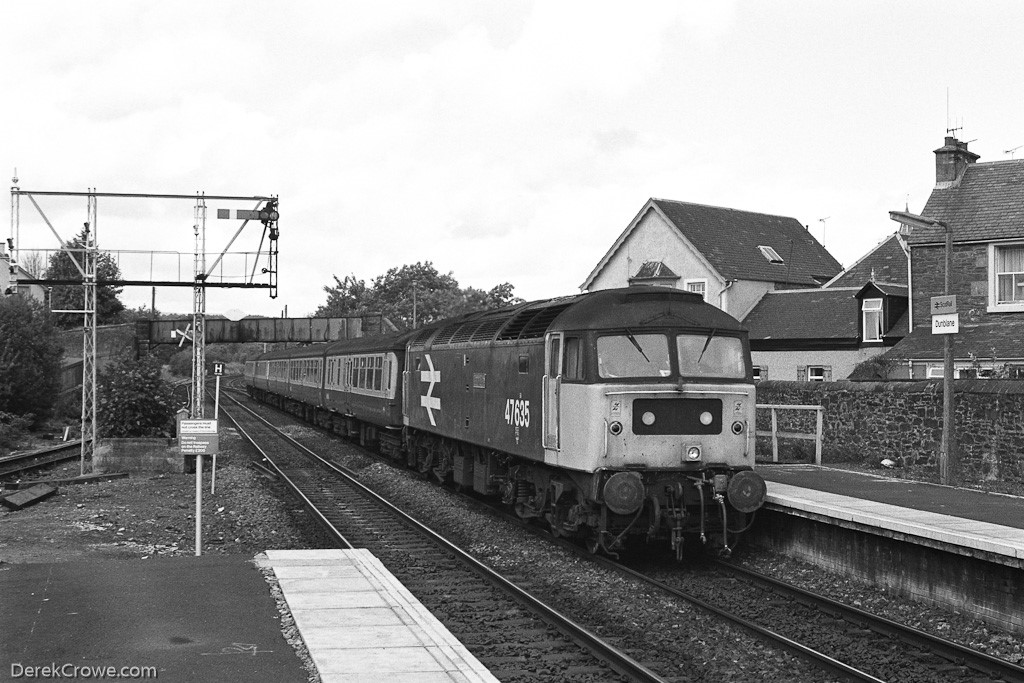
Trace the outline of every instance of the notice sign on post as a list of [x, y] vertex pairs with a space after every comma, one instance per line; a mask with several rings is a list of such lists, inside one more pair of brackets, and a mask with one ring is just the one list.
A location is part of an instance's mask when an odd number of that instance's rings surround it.
[[943, 315], [936, 315], [932, 316], [932, 334], [954, 334], [959, 332], [959, 322], [957, 313]]
[[219, 452], [218, 421], [214, 419], [182, 419], [179, 424], [179, 443], [180, 453], [184, 455], [211, 455]]
[[931, 297], [932, 334], [954, 334], [959, 332], [959, 317], [956, 311], [957, 307], [956, 296], [954, 295], [941, 296]]

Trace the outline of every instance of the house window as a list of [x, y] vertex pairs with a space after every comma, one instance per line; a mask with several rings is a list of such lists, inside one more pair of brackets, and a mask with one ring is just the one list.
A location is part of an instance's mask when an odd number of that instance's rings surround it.
[[1024, 245], [1015, 245], [1007, 247], [994, 246], [993, 267], [995, 282], [995, 305], [1024, 304]]
[[882, 340], [882, 299], [864, 299], [862, 305], [863, 333], [863, 341], [868, 342], [878, 342]]
[[798, 366], [797, 371], [798, 377], [798, 381], [811, 381], [822, 382], [831, 381], [832, 377], [831, 366]]
[[699, 294], [702, 298], [706, 300], [707, 280], [686, 280], [684, 284], [685, 290], [691, 292]]
[[774, 264], [782, 264], [785, 262], [782, 258], [771, 246], [759, 245], [758, 247], [765, 259]]
[[767, 366], [753, 366], [753, 380], [756, 382], [761, 381], [768, 378], [768, 370]]

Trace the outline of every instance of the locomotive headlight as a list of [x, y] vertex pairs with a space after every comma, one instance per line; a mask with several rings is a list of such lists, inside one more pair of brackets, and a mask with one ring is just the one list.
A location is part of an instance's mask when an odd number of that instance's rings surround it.
[[733, 434], [737, 435], [741, 434], [744, 430], [744, 426], [743, 422], [739, 421], [735, 421], [732, 425], [731, 429], [732, 429]]
[[623, 428], [621, 423], [617, 421], [612, 421], [609, 426], [609, 431], [613, 436], [617, 436], [622, 433]]
[[641, 416], [641, 420], [643, 424], [648, 426], [652, 425], [655, 421], [655, 416], [653, 412], [647, 411]]
[[706, 426], [711, 424], [713, 420], [713, 416], [709, 411], [705, 411], [700, 414], [699, 419], [702, 424]]
[[686, 460], [691, 462], [695, 461], [699, 461], [701, 458], [701, 450], [699, 446], [692, 446], [687, 449], [686, 455]]

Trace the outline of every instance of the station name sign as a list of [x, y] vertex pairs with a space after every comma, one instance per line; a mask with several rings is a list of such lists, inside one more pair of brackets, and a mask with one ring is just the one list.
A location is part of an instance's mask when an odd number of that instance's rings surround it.
[[219, 452], [218, 420], [212, 419], [184, 419], [179, 422], [178, 430], [179, 450], [182, 455], [211, 455]]
[[931, 297], [932, 334], [954, 334], [959, 332], [959, 317], [957, 311], [956, 295], [941, 296]]

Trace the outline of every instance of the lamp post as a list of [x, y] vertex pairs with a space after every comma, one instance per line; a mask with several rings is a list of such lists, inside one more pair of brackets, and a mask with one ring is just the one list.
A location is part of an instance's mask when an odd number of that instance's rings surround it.
[[[951, 464], [955, 447], [955, 438], [952, 432], [954, 420], [954, 407], [953, 378], [954, 368], [952, 350], [952, 334], [943, 334], [943, 424], [939, 465], [939, 477], [942, 484], [949, 484]], [[948, 297], [951, 293], [952, 231], [947, 223], [906, 212], [889, 211], [890, 219], [910, 229], [942, 229], [945, 239], [944, 256], [944, 281], [943, 294]]]

